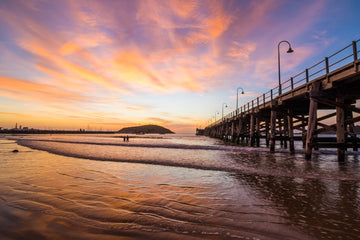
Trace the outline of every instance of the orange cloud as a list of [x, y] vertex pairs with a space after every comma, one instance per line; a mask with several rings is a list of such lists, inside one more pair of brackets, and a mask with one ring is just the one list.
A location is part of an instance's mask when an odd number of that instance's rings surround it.
[[236, 41], [232, 41], [233, 45], [229, 50], [229, 51], [228, 55], [232, 57], [239, 57], [247, 59], [249, 59], [249, 55], [256, 49], [256, 43], [241, 43]]
[[15, 117], [19, 117], [23, 118], [29, 115], [20, 113], [6, 112], [0, 112], [0, 115], [9, 116]]
[[211, 38], [216, 38], [218, 37], [227, 30], [232, 22], [231, 16], [225, 13], [224, 9], [223, 8], [223, 4], [219, 1], [214, 1], [210, 4], [209, 8], [211, 9], [211, 13], [212, 13], [209, 18], [206, 18], [204, 22], [205, 30], [210, 34]]
[[143, 111], [144, 109], [145, 108], [134, 106], [128, 106], [130, 107], [125, 107], [128, 109], [134, 111]]
[[[16, 41], [21, 48], [33, 54], [39, 65], [44, 65], [40, 63], [51, 64], [56, 67], [70, 78], [83, 81], [83, 84], [90, 82], [100, 85], [111, 90], [117, 91], [124, 94], [130, 94], [129, 91], [122, 87], [112, 79], [108, 79], [107, 76], [101, 73], [102, 68], [98, 63], [104, 63], [103, 59], [99, 59], [94, 55], [89, 52], [84, 50], [84, 47], [90, 48], [95, 47], [103, 43], [111, 43], [110, 39], [100, 32], [93, 34], [74, 34], [74, 41], [65, 39], [68, 34], [61, 34], [45, 27], [43, 23], [35, 20], [35, 18], [31, 18], [29, 14], [25, 11], [21, 13], [23, 21], [18, 21], [18, 15], [14, 12], [0, 10], [2, 16], [13, 28], [17, 34]], [[28, 22], [24, 25], [22, 22]]]
[[184, 18], [191, 17], [194, 13], [194, 11], [198, 8], [199, 4], [199, 2], [195, 0], [184, 1], [180, 0], [173, 0], [168, 2], [172, 10], [173, 11], [178, 15]]
[[[201, 2], [193, 1], [165, 1], [167, 2], [150, 0], [151, 1], [140, 1], [140, 3], [137, 14], [137, 20], [145, 24], [150, 25], [155, 24], [161, 31], [149, 31], [149, 34], [160, 34], [170, 38], [174, 45], [184, 45], [183, 38], [192, 45], [210, 41], [220, 36], [227, 30], [232, 22], [232, 17], [227, 14], [224, 9], [223, 2], [217, 1], [205, 1]], [[186, 28], [187, 32], [185, 37], [175, 31]], [[202, 8], [206, 9], [204, 12]]]
[[156, 76], [147, 68], [150, 68], [147, 61], [142, 55], [135, 51], [126, 51], [119, 54], [115, 61], [116, 61], [116, 66], [119, 68], [118, 73], [122, 75], [121, 80], [131, 82], [142, 83], [153, 86], [154, 88], [163, 89], [165, 84]]
[[68, 55], [73, 53], [81, 49], [78, 45], [75, 44], [70, 41], [67, 42], [63, 45], [62, 46], [60, 49], [60, 54], [63, 55]]
[[81, 100], [85, 100], [84, 96], [69, 92], [70, 91], [61, 91], [57, 88], [54, 87], [47, 84], [33, 82], [12, 78], [0, 76], [1, 85], [0, 86], [0, 91], [3, 96], [7, 96], [13, 98], [24, 100], [35, 100], [45, 102], [52, 102], [50, 101], [58, 102], [60, 101], [73, 102]]
[[150, 122], [148, 123], [153, 123], [163, 125], [169, 124], [167, 123], [171, 122], [167, 120], [162, 118], [154, 117], [149, 117], [145, 119], [147, 120], [146, 121]]
[[78, 45], [82, 46], [84, 48], [91, 48], [95, 47], [102, 46], [105, 44], [108, 44], [113, 42], [113, 40], [109, 38], [104, 34], [100, 32], [96, 31], [94, 33], [82, 34], [77, 34], [75, 40], [74, 38], [74, 42]]
[[[60, 70], [52, 69], [42, 65], [38, 64], [37, 66], [36, 64], [36, 68], [42, 72], [48, 74], [46, 75], [54, 77], [50, 79], [53, 84], [56, 84], [59, 89], [63, 88], [66, 89], [76, 89], [76, 91], [80, 92], [84, 92], [89, 91], [88, 87], [89, 86], [83, 83], [83, 82], [73, 78], [72, 77], [67, 75]], [[49, 80], [48, 76], [46, 80]]]
[[84, 82], [89, 81], [109, 88], [123, 93], [128, 93], [128, 91], [124, 89], [114, 85], [105, 79], [105, 77], [98, 73], [76, 64], [69, 61], [64, 58], [62, 58], [58, 55], [55, 54], [42, 46], [36, 42], [22, 41], [20, 44], [21, 47], [37, 56], [45, 59], [48, 61], [52, 62], [56, 65], [61, 68], [65, 71], [71, 74], [74, 74], [74, 77], [81, 78]]
[[[106, 59], [97, 57], [88, 50], [94, 47], [103, 47], [104, 44], [113, 43], [113, 40], [109, 38], [96, 27], [105, 22], [115, 31], [128, 32], [120, 30], [130, 26], [117, 22], [111, 14], [115, 14], [112, 10], [96, 2], [90, 2], [85, 7], [80, 3], [69, 2], [70, 12], [76, 21], [76, 25], [88, 30], [91, 34], [81, 32], [74, 34], [67, 33], [62, 37], [53, 38], [51, 45], [46, 40], [48, 36], [55, 36], [35, 22], [30, 25], [36, 26], [36, 33], [44, 38], [46, 43], [33, 38], [30, 42], [27, 38], [20, 41], [22, 47], [37, 56], [38, 64], [37, 68], [54, 77], [57, 82], [61, 82], [75, 87], [83, 82], [92, 82], [123, 93], [130, 94], [124, 87], [131, 85], [135, 89], [142, 85], [158, 92], [174, 91], [176, 89], [182, 89], [196, 91], [204, 89], [199, 79], [210, 77], [223, 69], [218, 63], [210, 67], [200, 62], [192, 63], [184, 63], [181, 59], [191, 58], [192, 53], [185, 38], [178, 34], [175, 30], [184, 27], [189, 27], [194, 37], [198, 32], [201, 36], [194, 38], [203, 38], [207, 41], [220, 36], [229, 26], [231, 18], [226, 16], [221, 3], [213, 2], [207, 4], [201, 4], [196, 1], [170, 1], [163, 6], [163, 2], [149, 1], [139, 3], [138, 15], [148, 27], [150, 18], [165, 31], [149, 28], [146, 33], [150, 42], [154, 42], [163, 48], [149, 50], [140, 45], [132, 47], [135, 51], [128, 49], [112, 50], [113, 54], [108, 54]], [[202, 14], [191, 14], [204, 5], [209, 8], [210, 15]], [[173, 18], [172, 14], [183, 20], [179, 25]], [[171, 39], [171, 45], [162, 45], [167, 39]], [[196, 44], [197, 40], [190, 38], [187, 40]], [[51, 63], [54, 67], [48, 67], [43, 63]], [[166, 15], [169, 5], [172, 13]], [[69, 35], [73, 39], [65, 39]], [[61, 75], [67, 76], [65, 81]], [[179, 65], [180, 61], [185, 65]], [[72, 78], [76, 83], [72, 84]], [[202, 59], [208, 56], [201, 56]], [[195, 23], [190, 22], [195, 19]], [[100, 19], [99, 14], [103, 15]], [[112, 56], [115, 60], [111, 61]]]
[[[126, 51], [119, 54], [115, 61], [115, 65], [111, 71], [124, 81], [138, 85], [143, 85], [148, 86], [157, 91], [162, 92], [177, 88], [181, 88], [193, 90], [199, 90], [200, 88], [196, 80], [195, 74], [193, 74], [194, 71], [198, 71], [195, 67], [192, 69], [189, 62], [181, 62], [175, 58], [180, 56], [169, 56], [170, 60], [166, 65], [161, 59], [159, 63], [155, 58], [154, 60], [150, 57], [145, 57], [138, 52], [140, 51]], [[155, 57], [159, 60], [159, 55]]]

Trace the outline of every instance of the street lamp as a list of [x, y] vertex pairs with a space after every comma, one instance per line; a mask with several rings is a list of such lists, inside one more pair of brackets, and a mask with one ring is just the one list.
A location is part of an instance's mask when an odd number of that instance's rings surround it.
[[238, 92], [240, 88], [242, 90], [241, 94], [244, 94], [244, 91], [242, 87], [238, 87], [237, 90], [237, 94], [236, 107], [236, 114], [238, 111]]
[[224, 104], [225, 104], [225, 108], [228, 107], [226, 103], [224, 103], [222, 105], [222, 120], [224, 120], [223, 116], [224, 114]]
[[284, 40], [282, 41], [280, 41], [278, 45], [278, 72], [279, 88], [279, 94], [280, 96], [282, 92], [281, 83], [280, 68], [280, 44], [284, 42], [288, 44], [289, 45], [289, 49], [288, 49], [287, 53], [291, 53], [295, 51], [291, 48], [291, 44], [288, 41]]
[[216, 114], [219, 114], [218, 110], [217, 112], [216, 110], [214, 118], [215, 120], [214, 124], [216, 124]]

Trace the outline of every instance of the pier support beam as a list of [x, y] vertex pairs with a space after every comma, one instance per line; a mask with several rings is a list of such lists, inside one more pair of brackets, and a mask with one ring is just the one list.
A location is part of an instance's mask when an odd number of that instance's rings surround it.
[[305, 121], [305, 117], [306, 116], [302, 115], [301, 126], [302, 134], [302, 138], [303, 148], [305, 148], [306, 144], [306, 127], [307, 123]]
[[317, 96], [319, 91], [320, 85], [319, 83], [315, 83], [311, 85], [310, 98], [309, 114], [308, 119], [308, 124], [306, 140], [305, 153], [305, 157], [306, 161], [311, 159], [313, 144], [314, 134], [316, 127], [317, 117], [317, 113], [318, 103], [313, 97], [313, 96]]
[[226, 121], [225, 128], [225, 140], [228, 141], [230, 140], [231, 130], [231, 121], [230, 123], [227, 119]]
[[275, 140], [276, 132], [275, 134], [276, 128], [276, 120], [277, 120], [275, 108], [277, 106], [277, 102], [273, 101], [271, 104], [271, 111], [270, 128], [270, 152], [275, 152]]
[[255, 129], [256, 135], [256, 147], [260, 147], [260, 118], [258, 114], [256, 117], [256, 125]]
[[338, 147], [337, 148], [338, 161], [343, 162], [345, 159], [345, 113], [344, 108], [339, 106], [344, 105], [344, 100], [343, 96], [338, 96], [336, 99], [336, 103], [338, 104], [336, 107], [336, 127], [337, 143]]
[[[318, 128], [318, 121], [316, 121], [315, 128], [315, 132]], [[314, 149], [317, 150], [319, 150], [318, 144], [316, 144], [315, 146], [314, 144]], [[318, 138], [318, 134], [316, 134], [318, 133], [314, 134], [314, 138], [318, 139], [316, 138]]]
[[239, 118], [238, 127], [238, 131], [237, 142], [239, 145], [241, 136], [243, 129], [243, 119], [242, 114]]
[[253, 112], [250, 116], [250, 145], [252, 148], [255, 144], [255, 119], [254, 119], [255, 117]]
[[247, 119], [243, 118], [242, 123], [241, 139], [241, 141], [243, 144], [246, 139], [245, 138], [245, 134], [247, 130], [247, 125], [246, 120]]
[[295, 153], [294, 142], [293, 124], [293, 122], [292, 112], [289, 108], [288, 113], [287, 119], [288, 123], [288, 129], [289, 145], [290, 153], [293, 154]]
[[278, 126], [279, 132], [278, 132], [280, 139], [280, 145], [282, 148], [284, 144], [283, 141], [283, 129], [282, 118], [280, 115], [278, 118]]
[[223, 139], [224, 137], [224, 124], [222, 121], [220, 128], [219, 127], [220, 131], [220, 139]]
[[283, 122], [284, 120], [283, 129], [284, 135], [283, 133], [284, 144], [284, 148], [287, 149], [288, 145], [287, 147], [288, 136], [289, 138], [288, 132], [289, 134], [288, 127], [288, 119], [286, 115], [284, 113]]
[[[353, 151], [358, 151], [358, 147], [357, 138], [356, 134], [354, 130], [354, 122], [352, 121], [348, 124], [348, 131], [350, 135], [352, 141], [353, 147]], [[347, 112], [347, 119], [353, 120], [351, 119], [353, 119], [353, 113], [351, 110]]]
[[235, 121], [232, 120], [231, 123], [231, 142], [234, 142], [236, 137], [234, 136], [236, 136], [235, 125]]
[[246, 144], [250, 143], [249, 142], [250, 132], [250, 119], [247, 118], [244, 124], [244, 131], [243, 138]]
[[265, 133], [266, 143], [266, 147], [269, 147], [270, 134], [269, 133], [269, 120], [267, 117], [265, 120]]

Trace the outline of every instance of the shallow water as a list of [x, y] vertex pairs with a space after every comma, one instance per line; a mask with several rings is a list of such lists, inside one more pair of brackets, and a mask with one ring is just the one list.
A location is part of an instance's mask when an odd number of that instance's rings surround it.
[[[357, 154], [350, 154], [344, 164], [338, 164], [335, 155], [328, 152], [315, 153], [312, 161], [305, 161], [302, 152], [292, 156], [285, 150], [278, 149], [278, 153], [271, 154], [264, 148], [224, 146], [220, 141], [204, 137], [170, 135], [131, 136], [129, 144], [117, 135], [19, 135], [0, 138], [1, 165], [0, 172], [0, 239], [199, 239], [357, 239], [360, 233], [360, 174]], [[18, 149], [19, 153], [12, 153], [13, 149]]]

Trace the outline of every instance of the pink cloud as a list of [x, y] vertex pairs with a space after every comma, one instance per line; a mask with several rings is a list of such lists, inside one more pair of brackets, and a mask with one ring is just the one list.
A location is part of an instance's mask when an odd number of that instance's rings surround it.
[[249, 56], [256, 48], [256, 43], [254, 42], [246, 43], [242, 43], [235, 41], [233, 41], [232, 44], [233, 45], [229, 50], [229, 51], [228, 55], [232, 57], [238, 57], [249, 60]]

